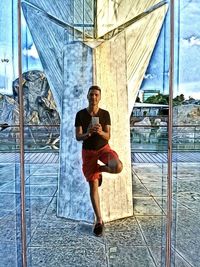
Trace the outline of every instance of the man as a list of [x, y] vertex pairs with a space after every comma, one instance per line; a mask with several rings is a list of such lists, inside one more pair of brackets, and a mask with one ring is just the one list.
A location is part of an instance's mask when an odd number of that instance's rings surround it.
[[[100, 108], [99, 108], [98, 104], [101, 99], [101, 90], [99, 86], [94, 85], [89, 88], [87, 98], [89, 103], [88, 107], [84, 109], [79, 111], [76, 115], [75, 123], [76, 131], [76, 139], [79, 141], [83, 141], [82, 153], [82, 157], [83, 163], [82, 169], [87, 181], [89, 182], [90, 190], [90, 196], [95, 215], [96, 215], [96, 222], [94, 228], [94, 234], [97, 236], [101, 236], [103, 231], [104, 224], [102, 219], [100, 207], [100, 202], [98, 190], [98, 186], [100, 186], [102, 181], [102, 172], [115, 173], [120, 173], [123, 167], [122, 163], [119, 159], [117, 153], [110, 148], [108, 141], [110, 138], [110, 130], [111, 124], [109, 112]], [[99, 165], [97, 162], [99, 160], [105, 165]], [[92, 122], [96, 120], [95, 124]]]

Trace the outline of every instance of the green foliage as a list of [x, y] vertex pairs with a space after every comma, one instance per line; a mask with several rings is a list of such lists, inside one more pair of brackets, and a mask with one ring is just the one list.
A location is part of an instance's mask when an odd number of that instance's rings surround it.
[[168, 95], [164, 95], [159, 93], [159, 94], [148, 97], [144, 102], [145, 103], [160, 104], [168, 105], [169, 97]]
[[[168, 105], [169, 101], [169, 95], [160, 94], [159, 92], [159, 94], [148, 97], [144, 102], [144, 103], [161, 104]], [[182, 94], [178, 96], [176, 96], [173, 100], [173, 105], [175, 105], [173, 106], [180, 105], [184, 102], [185, 98], [183, 94]]]
[[174, 106], [181, 105], [185, 99], [184, 95], [182, 93], [179, 97], [178, 94], [173, 100], [173, 104]]

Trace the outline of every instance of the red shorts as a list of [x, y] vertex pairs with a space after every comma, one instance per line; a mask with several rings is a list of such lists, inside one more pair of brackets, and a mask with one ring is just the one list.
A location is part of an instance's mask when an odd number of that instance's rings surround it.
[[105, 146], [98, 150], [87, 150], [83, 149], [82, 152], [82, 158], [83, 162], [82, 169], [85, 177], [88, 182], [97, 179], [99, 179], [99, 173], [100, 175], [99, 168], [99, 164], [97, 164], [98, 159], [99, 160], [105, 164], [107, 165], [110, 160], [114, 159], [118, 159], [118, 156], [116, 152], [110, 148], [109, 144], [105, 145]]

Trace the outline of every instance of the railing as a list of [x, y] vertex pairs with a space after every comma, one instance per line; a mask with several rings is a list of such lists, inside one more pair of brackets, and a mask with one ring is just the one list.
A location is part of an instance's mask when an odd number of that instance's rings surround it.
[[[167, 151], [168, 139], [167, 121], [165, 125], [134, 125], [130, 127], [131, 145], [131, 150], [136, 152], [139, 151]], [[60, 125], [25, 125], [24, 129], [25, 133], [25, 152], [38, 152], [40, 151], [45, 152], [58, 152], [59, 148], [60, 134]], [[173, 150], [200, 150], [200, 125], [173, 125]], [[19, 151], [19, 125], [0, 125], [0, 151], [8, 152], [12, 151]]]
[[[26, 152], [36, 152], [40, 151], [47, 152], [49, 151], [54, 152], [58, 152], [59, 148], [60, 132], [60, 125], [25, 125], [24, 128], [24, 147]], [[3, 124], [5, 125], [0, 125], [0, 151], [8, 152], [13, 151], [19, 151], [20, 141], [19, 143], [20, 138], [19, 133], [19, 125], [7, 125]]]
[[[167, 124], [165, 125], [161, 125], [157, 126], [153, 125], [138, 125], [132, 126], [130, 131], [131, 139], [131, 151], [167, 151], [168, 141], [168, 128]], [[172, 142], [174, 151], [179, 150], [191, 150], [200, 151], [200, 125], [173, 125], [173, 129]]]

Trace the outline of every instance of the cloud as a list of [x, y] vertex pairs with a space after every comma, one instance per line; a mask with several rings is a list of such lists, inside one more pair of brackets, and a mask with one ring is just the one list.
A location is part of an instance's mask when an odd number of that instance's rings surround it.
[[144, 79], [154, 79], [155, 77], [155, 75], [151, 74], [145, 74]]
[[38, 53], [34, 44], [31, 44], [33, 45], [29, 48], [31, 49], [28, 49], [24, 48], [23, 51], [23, 55], [30, 57], [32, 57], [36, 59], [40, 58], [39, 57]]
[[188, 46], [186, 47], [191, 46], [189, 47], [196, 46], [200, 46], [200, 38], [193, 36], [189, 37], [191, 38], [181, 39], [181, 44], [184, 46]]
[[194, 97], [192, 98], [199, 99], [200, 101], [200, 87], [199, 82], [193, 82], [189, 83], [183, 83], [179, 84], [178, 89], [175, 84], [174, 89], [174, 93], [178, 94], [176, 95], [184, 94], [185, 96], [185, 98], [189, 98], [189, 96]]

